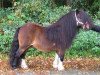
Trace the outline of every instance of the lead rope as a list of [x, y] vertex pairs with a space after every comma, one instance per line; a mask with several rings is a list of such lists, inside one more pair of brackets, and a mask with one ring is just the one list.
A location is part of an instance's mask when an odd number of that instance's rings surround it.
[[76, 15], [76, 11], [75, 13], [76, 23], [78, 27], [78, 24], [83, 24], [83, 23], [79, 21]]

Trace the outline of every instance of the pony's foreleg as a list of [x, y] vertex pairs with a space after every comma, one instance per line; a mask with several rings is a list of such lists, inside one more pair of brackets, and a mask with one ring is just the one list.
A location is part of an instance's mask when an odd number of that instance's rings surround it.
[[59, 59], [58, 70], [64, 70], [63, 62], [64, 58], [64, 52], [63, 54], [61, 53], [59, 55], [58, 53], [59, 56], [59, 58], [58, 61]]
[[58, 53], [56, 54], [55, 59], [53, 63], [53, 67], [58, 69], [59, 70], [64, 70], [63, 62], [64, 56], [64, 52], [59, 53], [61, 52]]
[[57, 53], [55, 54], [55, 58], [53, 62], [53, 68], [58, 68], [59, 57]]

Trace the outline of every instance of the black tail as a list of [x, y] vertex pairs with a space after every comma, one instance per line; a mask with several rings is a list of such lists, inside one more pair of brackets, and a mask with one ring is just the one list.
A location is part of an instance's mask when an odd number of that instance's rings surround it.
[[90, 29], [97, 32], [100, 32], [100, 26], [95, 25]]
[[13, 67], [13, 63], [15, 59], [15, 55], [17, 50], [18, 50], [19, 46], [18, 35], [20, 29], [19, 27], [16, 31], [15, 36], [14, 34], [14, 38], [12, 44], [10, 55], [10, 63], [11, 67]]

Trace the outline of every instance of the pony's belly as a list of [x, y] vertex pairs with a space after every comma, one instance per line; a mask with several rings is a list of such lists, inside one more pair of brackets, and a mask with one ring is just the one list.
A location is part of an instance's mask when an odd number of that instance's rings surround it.
[[38, 43], [34, 43], [32, 44], [33, 46], [34, 47], [40, 51], [48, 52], [52, 50], [54, 45], [48, 44]]

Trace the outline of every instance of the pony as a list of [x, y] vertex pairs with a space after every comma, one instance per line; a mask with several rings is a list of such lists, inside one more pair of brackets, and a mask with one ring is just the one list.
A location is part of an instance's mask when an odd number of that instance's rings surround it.
[[92, 30], [98, 32], [100, 32], [100, 26], [94, 25], [90, 17], [85, 11], [81, 10], [73, 10], [75, 11], [71, 11], [63, 16], [57, 21], [51, 25], [47, 26], [49, 27], [44, 27], [39, 24], [31, 23], [33, 22], [28, 22], [22, 26], [17, 29], [15, 34], [14, 37], [12, 44], [12, 46], [10, 56], [10, 66], [14, 69], [18, 68], [20, 67], [24, 69], [28, 69], [28, 67], [25, 61], [25, 55], [28, 49], [31, 47], [38, 49], [38, 50], [46, 52], [55, 51], [56, 55], [55, 53], [55, 58], [53, 62], [53, 67], [58, 69], [59, 70], [64, 70], [63, 62], [64, 58], [64, 56], [66, 49], [70, 48], [71, 45], [73, 40], [75, 37], [80, 28], [86, 30]]

